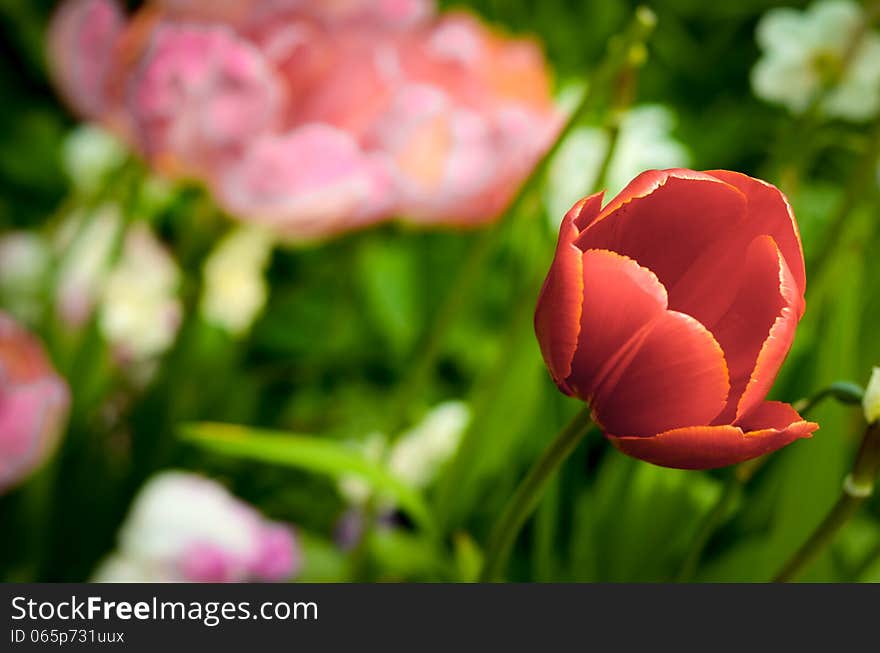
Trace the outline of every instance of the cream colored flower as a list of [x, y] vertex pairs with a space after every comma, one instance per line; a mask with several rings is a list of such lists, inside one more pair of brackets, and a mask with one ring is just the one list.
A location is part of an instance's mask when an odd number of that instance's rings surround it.
[[235, 335], [243, 334], [248, 330], [264, 305], [268, 294], [264, 273], [273, 245], [273, 239], [262, 229], [250, 227], [238, 227], [223, 239], [209, 256], [204, 265], [204, 288], [200, 308], [203, 317], [209, 322]]
[[147, 361], [164, 352], [174, 342], [181, 319], [182, 306], [177, 294], [180, 278], [179, 270], [171, 257], [145, 224], [137, 223], [130, 228], [126, 234], [120, 259], [107, 278], [101, 295], [100, 326], [103, 333], [124, 360], [136, 362]]

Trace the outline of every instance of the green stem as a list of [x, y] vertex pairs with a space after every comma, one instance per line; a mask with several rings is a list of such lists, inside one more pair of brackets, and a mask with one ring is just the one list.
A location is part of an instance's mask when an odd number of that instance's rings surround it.
[[792, 405], [795, 410], [802, 415], [806, 415], [814, 409], [826, 399], [831, 398], [835, 399], [842, 404], [847, 404], [856, 405], [861, 404], [864, 391], [861, 387], [854, 383], [845, 381], [838, 381], [821, 390], [810, 397], [796, 401]]
[[434, 367], [449, 332], [480, 277], [480, 273], [494, 248], [496, 229], [485, 229], [472, 244], [462, 265], [454, 281], [432, 321], [432, 326], [417, 349], [419, 353], [415, 359], [408, 367], [408, 372], [398, 386], [391, 404], [390, 414], [391, 418], [386, 427], [389, 437], [393, 437], [407, 426], [412, 402], [419, 394], [431, 371]]
[[[678, 573], [675, 578], [676, 582], [687, 582], [693, 579], [701, 561], [705, 548], [744, 487], [764, 464], [767, 460], [766, 455], [737, 465], [726, 478], [724, 486], [718, 499], [707, 514], [691, 544], [690, 549]], [[847, 382], [836, 382], [809, 397], [794, 402], [793, 407], [804, 417], [826, 399], [833, 398], [844, 404], [860, 403], [862, 391], [857, 385]]]
[[795, 580], [805, 568], [819, 556], [872, 493], [875, 480], [880, 469], [880, 422], [875, 422], [867, 427], [851, 473], [847, 478], [841, 496], [826, 517], [804, 543], [786, 563], [775, 577], [773, 582], [790, 582]]
[[850, 575], [850, 580], [854, 581], [858, 581], [873, 567], [880, 557], [880, 543], [879, 541], [855, 567]]
[[729, 471], [729, 473], [719, 497], [701, 524], [697, 533], [692, 542], [691, 547], [676, 577], [675, 582], [689, 582], [695, 575], [707, 544], [730, 509], [743, 484], [739, 479], [735, 469]]
[[480, 582], [492, 582], [503, 571], [511, 546], [524, 523], [534, 510], [549, 480], [573, 451], [592, 425], [589, 407], [584, 406], [560, 432], [536, 462], [518, 488], [493, 528], [487, 548], [485, 561], [480, 578]]

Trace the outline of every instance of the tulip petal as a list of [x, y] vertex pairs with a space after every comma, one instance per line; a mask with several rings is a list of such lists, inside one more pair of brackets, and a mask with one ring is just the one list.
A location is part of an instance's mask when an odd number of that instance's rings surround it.
[[708, 469], [734, 464], [772, 452], [800, 438], [809, 437], [818, 428], [817, 424], [803, 420], [789, 405], [776, 402], [765, 402], [749, 416], [741, 428], [729, 425], [717, 426], [696, 426], [670, 430], [652, 437], [625, 437], [607, 436], [614, 446], [627, 455], [662, 466], [684, 469]]
[[666, 312], [667, 302], [666, 290], [652, 272], [627, 257], [605, 250], [590, 250], [583, 253], [581, 261], [582, 276], [580, 300], [583, 305], [579, 320], [579, 333], [575, 331], [577, 338], [577, 348], [571, 363], [568, 384], [580, 398], [588, 400], [593, 394], [604, 376], [614, 371], [620, 358], [631, 349], [634, 336]]
[[651, 437], [658, 432], [690, 425], [710, 423], [724, 408], [729, 390], [728, 374], [722, 349], [709, 331], [693, 317], [674, 311], [666, 311], [645, 327], [627, 344], [625, 353], [612, 363], [613, 369], [602, 378], [593, 396], [593, 416], [606, 432]]
[[805, 269], [800, 234], [791, 206], [782, 192], [773, 185], [737, 172], [722, 170], [712, 170], [709, 174], [739, 189], [748, 199], [748, 223], [754, 230], [754, 234], [769, 234], [776, 241], [797, 284], [802, 295], [806, 287]]
[[787, 319], [793, 317], [782, 288], [786, 286], [787, 267], [778, 247], [770, 236], [759, 236], [748, 246], [736, 272], [731, 270], [731, 277], [738, 278], [738, 288], [731, 293], [731, 303], [727, 311], [709, 326], [724, 351], [730, 375], [731, 389], [726, 408], [716, 420], [718, 424], [733, 423], [737, 410], [737, 406], [748, 385], [760, 353], [770, 337], [777, 320], [784, 320], [773, 341], [776, 348], [761, 370], [760, 383], [754, 382], [750, 397], [760, 404], [769, 389], [790, 346], [796, 321]]
[[599, 213], [603, 194], [599, 193], [580, 201], [567, 213], [562, 222], [555, 258], [538, 298], [535, 316], [535, 329], [544, 359], [556, 384], [567, 394], [574, 394], [565, 381], [571, 372], [572, 359], [577, 346], [579, 326], [583, 297], [582, 252], [572, 244], [580, 232], [581, 220], [591, 220]]
[[804, 434], [799, 437], [806, 437], [819, 428], [818, 424], [804, 420], [796, 410], [789, 404], [777, 401], [763, 401], [745, 416], [738, 420], [736, 424], [746, 431], [748, 435], [762, 434], [772, 431], [781, 431], [798, 425], [797, 431]]
[[[776, 279], [778, 283], [778, 293], [782, 300], [780, 308], [766, 338], [762, 344], [737, 406], [736, 415], [737, 419], [749, 413], [762, 402], [771, 388], [793, 342], [803, 304], [799, 289], [783, 255], [774, 244], [778, 275]], [[741, 363], [748, 360], [748, 355], [737, 360], [737, 374], [743, 370]], [[749, 316], [749, 307], [742, 308], [742, 315]], [[736, 398], [732, 390], [731, 395], [732, 402]]]
[[[582, 250], [607, 249], [629, 257], [654, 272], [667, 289], [672, 289], [692, 266], [696, 256], [726, 239], [730, 229], [746, 216], [746, 200], [743, 194], [733, 186], [706, 174], [683, 170], [643, 172], [604, 209], [601, 215], [585, 230], [576, 243]], [[679, 311], [676, 299], [670, 292], [670, 307]]]

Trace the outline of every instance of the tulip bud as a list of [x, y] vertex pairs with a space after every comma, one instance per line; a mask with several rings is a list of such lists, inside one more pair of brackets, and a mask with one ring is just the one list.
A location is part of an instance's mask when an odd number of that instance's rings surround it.
[[880, 419], [880, 367], [874, 367], [868, 384], [865, 390], [862, 401], [863, 408], [866, 421], [870, 424]]
[[559, 389], [590, 404], [594, 418], [614, 445], [629, 455], [664, 466], [702, 470], [749, 460], [811, 435], [819, 426], [804, 420], [790, 405], [764, 400], [787, 354], [804, 308], [805, 268], [797, 226], [790, 205], [779, 190], [765, 182], [728, 171], [697, 172], [683, 169], [645, 171], [602, 208], [602, 193], [578, 201], [563, 220], [556, 255], [538, 301], [534, 325], [544, 358]]
[[56, 447], [66, 420], [70, 399], [66, 383], [55, 373], [40, 344], [9, 317], [0, 312], [0, 493], [19, 483], [41, 465], [52, 453]]

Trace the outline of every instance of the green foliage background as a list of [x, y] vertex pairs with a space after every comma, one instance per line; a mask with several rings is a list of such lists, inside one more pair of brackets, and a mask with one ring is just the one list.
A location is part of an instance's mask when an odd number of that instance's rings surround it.
[[[345, 508], [335, 489], [332, 460], [267, 465], [259, 456], [231, 457], [180, 438], [179, 424], [198, 421], [230, 422], [339, 442], [386, 428], [396, 386], [407, 379], [417, 351], [478, 235], [387, 226], [305, 249], [276, 251], [269, 272], [272, 290], [268, 306], [247, 340], [237, 343], [190, 315], [158, 378], [110, 433], [102, 426], [100, 406], [114, 387], [97, 334], [87, 360], [67, 360], [52, 333], [44, 333], [61, 371], [69, 375], [77, 398], [70, 431], [55, 462], [23, 487], [0, 499], [0, 580], [84, 580], [109, 549], [134, 493], [151, 472], [170, 466], [197, 469], [222, 481], [271, 517], [300, 525], [306, 548], [305, 580], [350, 579], [350, 561], [331, 544], [334, 524]], [[695, 169], [728, 168], [779, 181], [779, 152], [800, 147], [800, 181], [791, 194], [809, 260], [825, 240], [839, 207], [849, 195], [856, 198], [829, 264], [809, 281], [808, 308], [791, 355], [772, 394], [791, 402], [842, 378], [864, 383], [872, 364], [880, 363], [880, 276], [877, 172], [859, 173], [873, 126], [824, 123], [805, 133], [789, 113], [753, 98], [747, 76], [758, 55], [753, 33], [759, 16], [775, 3], [753, 0], [708, 3], [696, 0], [653, 2], [659, 22], [640, 81], [637, 101], [667, 104], [679, 115], [675, 136], [691, 150]], [[559, 394], [544, 369], [531, 328], [536, 282], [547, 268], [555, 239], [536, 196], [499, 229], [488, 265], [454, 323], [422, 391], [407, 404], [403, 420], [412, 421], [443, 398], [468, 397], [476, 415], [460, 450], [425, 498], [437, 526], [433, 534], [411, 526], [375, 533], [369, 548], [369, 576], [389, 580], [470, 580], [488, 530], [526, 468], [579, 405]], [[513, 581], [663, 581], [675, 578], [707, 512], [718, 499], [729, 470], [701, 473], [663, 469], [625, 458], [593, 434], [566, 464], [517, 542], [508, 576]], [[839, 494], [861, 430], [859, 409], [827, 403], [812, 416], [823, 428], [812, 438], [778, 452], [735, 500], [708, 543], [696, 580], [766, 581], [817, 524]], [[74, 123], [49, 86], [42, 56], [43, 31], [53, 3], [46, 0], [0, 0], [0, 225], [4, 229], [40, 227], [63, 201], [69, 185], [60, 168], [59, 144]], [[483, 16], [516, 32], [532, 32], [542, 39], [559, 81], [585, 79], [597, 65], [611, 36], [625, 27], [635, 5], [607, 0], [482, 0], [469, 5]], [[874, 499], [803, 578], [816, 581], [880, 580], [880, 564], [863, 564], [880, 542], [880, 504]], [[156, 217], [156, 227], [194, 277], [211, 237], [229, 226], [212, 222], [202, 242], [192, 242], [193, 216], [202, 198], [193, 190]]]

